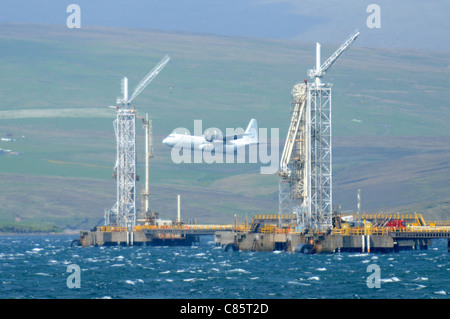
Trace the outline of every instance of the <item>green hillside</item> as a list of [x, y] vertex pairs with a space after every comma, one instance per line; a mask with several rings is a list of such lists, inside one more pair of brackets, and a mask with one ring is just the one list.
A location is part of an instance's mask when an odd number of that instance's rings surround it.
[[[0, 155], [0, 220], [16, 220], [53, 224], [64, 229], [90, 227], [102, 222], [103, 210], [112, 206], [115, 200], [115, 184], [111, 177], [115, 159], [114, 110], [108, 108], [120, 94], [120, 79], [127, 75], [131, 90], [166, 53], [173, 58], [166, 67], [134, 102], [139, 114], [149, 113], [153, 121], [155, 152], [151, 170], [152, 207], [168, 219], [176, 215], [176, 194], [182, 194], [182, 213], [185, 220], [196, 218], [202, 222], [231, 222], [235, 213], [242, 219], [247, 214], [276, 212], [278, 208], [278, 176], [259, 174], [260, 164], [176, 164], [171, 161], [170, 150], [160, 141], [175, 128], [184, 127], [193, 132], [194, 120], [203, 119], [203, 128], [245, 128], [250, 118], [256, 118], [260, 128], [279, 128], [282, 149], [290, 118], [290, 90], [294, 84], [306, 78], [306, 70], [314, 65], [314, 44], [288, 41], [260, 40], [177, 33], [96, 28], [69, 29], [57, 26], [0, 24], [0, 94], [3, 101], [0, 106], [0, 137], [14, 136], [15, 142], [0, 141], [0, 149], [16, 151], [20, 155]], [[356, 207], [356, 190], [362, 188], [364, 205], [367, 210], [421, 210], [439, 218], [447, 218], [449, 186], [449, 114], [450, 54], [362, 48], [356, 44], [336, 64], [324, 79], [333, 84], [334, 186], [334, 203], [349, 211]], [[330, 55], [344, 38], [336, 35], [338, 43], [322, 45], [324, 57]], [[143, 131], [138, 126], [138, 147], [143, 144]], [[139, 172], [143, 177], [142, 152], [139, 148]]]

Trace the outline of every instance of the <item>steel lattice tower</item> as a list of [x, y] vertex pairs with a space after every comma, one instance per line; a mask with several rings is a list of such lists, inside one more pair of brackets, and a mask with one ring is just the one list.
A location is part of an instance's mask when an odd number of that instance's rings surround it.
[[117, 182], [117, 201], [115, 205], [117, 218], [117, 225], [121, 227], [132, 227], [136, 226], [136, 142], [136, 129], [135, 122], [136, 116], [131, 108], [126, 108], [117, 110], [117, 117], [114, 122], [114, 126], [117, 143], [117, 156], [115, 169]]
[[332, 143], [331, 120], [331, 86], [327, 84], [317, 86], [316, 84], [309, 84], [308, 89], [307, 106], [309, 118], [308, 120], [309, 132], [308, 140], [310, 152], [308, 153], [310, 163], [309, 170], [310, 177], [308, 203], [307, 226], [314, 229], [320, 229], [331, 228], [332, 224]]

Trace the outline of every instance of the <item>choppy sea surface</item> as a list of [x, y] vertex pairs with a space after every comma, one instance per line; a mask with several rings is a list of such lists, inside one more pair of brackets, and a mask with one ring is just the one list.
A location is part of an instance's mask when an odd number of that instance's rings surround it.
[[[446, 240], [435, 240], [428, 250], [403, 251], [398, 253], [377, 254], [357, 253], [342, 253], [322, 255], [307, 255], [283, 252], [226, 252], [214, 245], [212, 236], [203, 237], [199, 245], [190, 247], [70, 247], [70, 243], [76, 236], [61, 235], [45, 236], [31, 236], [5, 235], [0, 237], [0, 298], [79, 299], [115, 298], [184, 299], [342, 299], [395, 299], [450, 299], [450, 266]], [[368, 277], [373, 285], [375, 273], [372, 264], [379, 269], [379, 287], [369, 288]], [[68, 277], [71, 284], [78, 283], [80, 288], [68, 288]], [[79, 277], [74, 277], [77, 272], [71, 265], [79, 266]]]

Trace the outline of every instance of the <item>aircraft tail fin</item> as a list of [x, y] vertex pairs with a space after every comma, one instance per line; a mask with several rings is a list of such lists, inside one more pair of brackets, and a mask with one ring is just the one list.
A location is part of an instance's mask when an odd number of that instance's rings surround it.
[[254, 144], [255, 144], [259, 143], [258, 128], [257, 122], [256, 119], [251, 119], [247, 128], [245, 132], [245, 137], [249, 143]]

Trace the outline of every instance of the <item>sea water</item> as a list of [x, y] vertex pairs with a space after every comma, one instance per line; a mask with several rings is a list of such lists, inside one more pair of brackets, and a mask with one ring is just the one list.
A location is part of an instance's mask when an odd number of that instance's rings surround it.
[[[402, 299], [448, 299], [450, 295], [450, 266], [446, 240], [435, 240], [428, 250], [417, 250], [383, 254], [345, 253], [311, 255], [283, 252], [238, 252], [226, 251], [214, 245], [212, 236], [203, 236], [198, 246], [186, 247], [153, 247], [149, 246], [121, 247], [70, 247], [71, 241], [77, 237], [68, 235], [36, 236], [2, 235], [0, 239], [0, 298], [91, 299], [103, 298], [196, 299], [351, 299], [359, 298]], [[368, 277], [374, 275], [369, 266], [374, 264], [379, 267], [378, 287], [368, 284]], [[70, 265], [75, 265], [79, 269], [77, 278], [68, 278], [75, 275]], [[72, 279], [78, 280], [79, 288], [71, 286]]]

